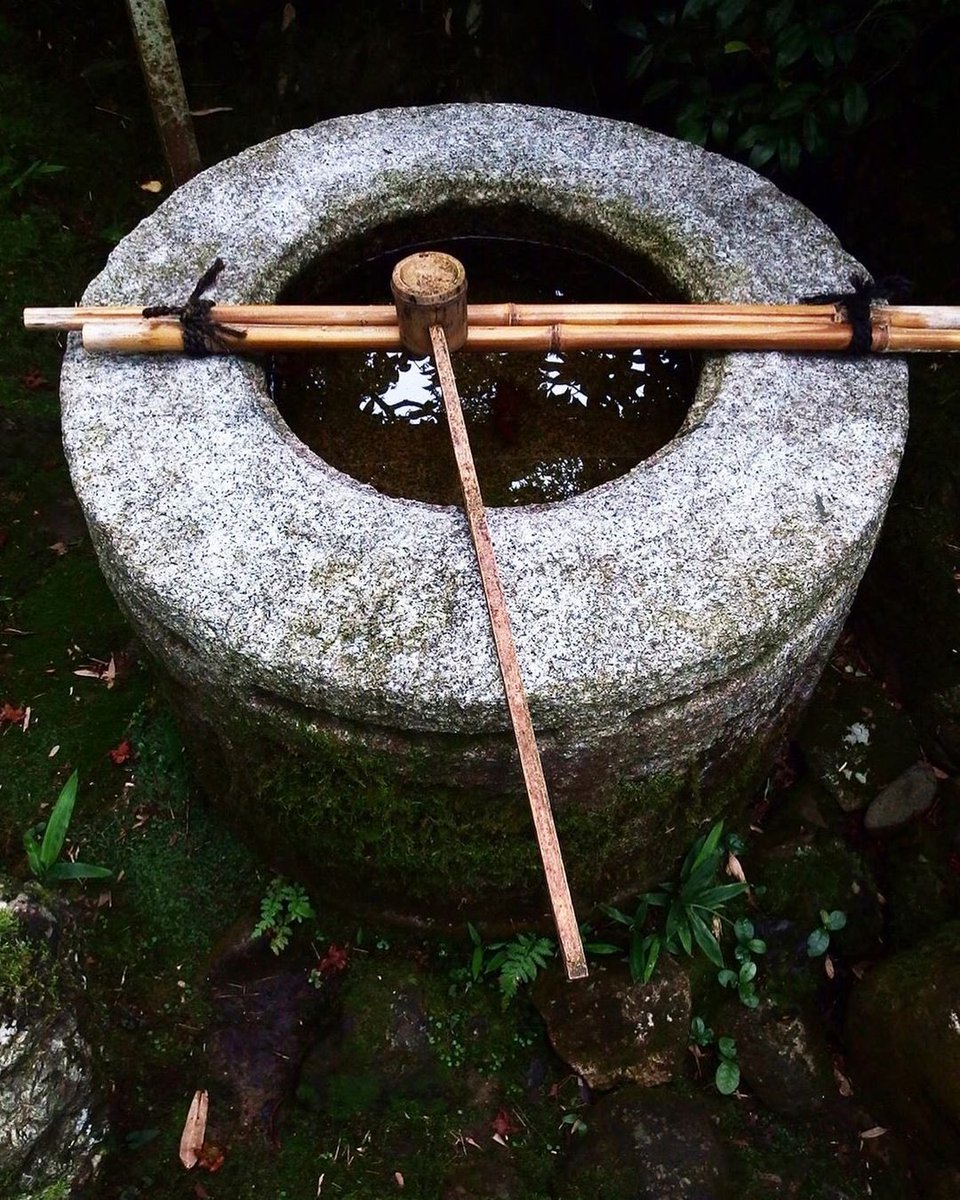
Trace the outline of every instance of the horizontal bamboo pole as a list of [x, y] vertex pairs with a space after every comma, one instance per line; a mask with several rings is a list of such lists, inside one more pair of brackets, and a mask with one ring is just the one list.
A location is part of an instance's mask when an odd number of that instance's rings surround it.
[[[849, 325], [833, 322], [761, 326], [755, 322], [711, 326], [673, 325], [630, 326], [610, 325], [481, 326], [469, 328], [464, 349], [482, 351], [570, 351], [584, 349], [628, 349], [643, 348], [729, 350], [843, 350], [848, 346], [851, 334]], [[401, 350], [400, 334], [396, 326], [358, 327], [247, 326], [244, 340], [229, 340], [225, 347], [240, 353], [339, 350], [350, 349]], [[85, 350], [132, 354], [183, 351], [182, 331], [176, 322], [124, 320], [87, 322], [82, 329]], [[933, 331], [897, 331], [908, 343], [911, 336], [932, 337]], [[951, 337], [951, 333], [936, 333], [937, 338]], [[911, 348], [898, 342], [897, 349]]]
[[[709, 322], [738, 324], [747, 321], [839, 322], [835, 305], [657, 304], [580, 304], [546, 303], [526, 304], [500, 303], [468, 305], [468, 323], [480, 327], [570, 324], [604, 325], [677, 324]], [[211, 311], [213, 319], [229, 325], [348, 326], [374, 327], [396, 325], [397, 319], [394, 305], [218, 305]], [[142, 307], [77, 306], [23, 309], [24, 326], [28, 329], [80, 330], [89, 320], [142, 320]], [[874, 309], [876, 321], [896, 328], [960, 328], [960, 306], [885, 306]], [[169, 322], [176, 318], [157, 318]]]

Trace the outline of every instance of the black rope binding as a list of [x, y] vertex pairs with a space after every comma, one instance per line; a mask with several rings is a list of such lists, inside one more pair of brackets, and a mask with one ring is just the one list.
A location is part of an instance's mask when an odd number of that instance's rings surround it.
[[873, 339], [872, 306], [876, 303], [888, 302], [895, 297], [901, 298], [910, 291], [910, 283], [897, 275], [874, 282], [864, 275], [855, 273], [849, 276], [853, 291], [823, 293], [802, 298], [800, 303], [811, 304], [834, 303], [844, 318], [852, 327], [851, 338], [846, 350], [850, 354], [859, 355], [871, 353]]
[[146, 307], [141, 311], [144, 318], [176, 316], [181, 326], [184, 350], [188, 356], [201, 357], [221, 351], [234, 351], [237, 347], [231, 344], [230, 339], [241, 340], [246, 337], [246, 331], [234, 328], [213, 320], [210, 314], [215, 302], [210, 299], [203, 299], [203, 293], [211, 288], [224, 268], [224, 261], [218, 257], [212, 265], [200, 278], [185, 304], [181, 306], [159, 305]]

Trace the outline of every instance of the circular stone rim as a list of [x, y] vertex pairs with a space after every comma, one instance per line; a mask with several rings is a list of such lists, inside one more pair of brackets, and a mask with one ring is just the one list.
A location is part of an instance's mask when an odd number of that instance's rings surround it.
[[[225, 695], [266, 694], [343, 718], [413, 730], [502, 731], [508, 723], [472, 551], [459, 511], [381, 495], [324, 463], [299, 443], [271, 405], [260, 368], [242, 361], [85, 356], [72, 336], [62, 378], [64, 439], [72, 476], [106, 576], [149, 645], [181, 663], [182, 673]], [[679, 437], [625, 476], [563, 502], [490, 512], [490, 523], [534, 719], [541, 730], [577, 730], [584, 740], [625, 724], [633, 711], [690, 697], [782, 651], [845, 608], [870, 554], [899, 465], [906, 428], [905, 368], [895, 361], [736, 353], [707, 360], [691, 415]], [[813, 215], [747, 168], [635, 126], [561, 111], [510, 105], [452, 105], [372, 112], [290, 132], [212, 167], [178, 190], [116, 248], [83, 302], [141, 304], [180, 301], [218, 253], [228, 263], [216, 293], [222, 302], [270, 302], [297, 273], [331, 247], [414, 212], [428, 214], [450, 204], [527, 206], [621, 242], [630, 253], [649, 254], [690, 299], [775, 302], [843, 286], [857, 265]]]

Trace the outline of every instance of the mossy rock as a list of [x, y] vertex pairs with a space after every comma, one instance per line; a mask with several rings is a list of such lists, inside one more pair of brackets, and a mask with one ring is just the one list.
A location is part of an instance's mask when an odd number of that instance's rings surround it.
[[[512, 927], [550, 926], [550, 909], [528, 803], [518, 770], [496, 785], [438, 780], [415, 749], [399, 741], [374, 750], [344, 727], [304, 726], [296, 743], [276, 739], [268, 724], [257, 730], [229, 710], [196, 712], [185, 692], [177, 691], [182, 733], [201, 774], [201, 782], [226, 821], [276, 868], [303, 881], [313, 894], [369, 916], [440, 929], [462, 927], [468, 919]], [[687, 773], [623, 779], [594, 793], [556, 791], [552, 804], [571, 888], [579, 911], [586, 915], [595, 904], [633, 894], [667, 876], [707, 820], [740, 811], [768, 757], [765, 743], [716, 780], [706, 766], [692, 762]], [[469, 745], [450, 746], [469, 765]]]
[[876, 954], [881, 945], [883, 926], [882, 910], [873, 878], [863, 859], [840, 838], [823, 833], [802, 842], [793, 840], [769, 848], [758, 846], [756, 854], [751, 860], [751, 881], [766, 888], [761, 901], [765, 911], [771, 918], [786, 919], [793, 923], [804, 937], [820, 925], [820, 911], [842, 910], [848, 919], [845, 928], [831, 936], [831, 945], [849, 957], [858, 958]]
[[960, 1165], [960, 922], [951, 922], [918, 946], [886, 959], [853, 990], [845, 1032], [856, 1079], [874, 1094], [880, 1114], [919, 1136], [933, 1153]]

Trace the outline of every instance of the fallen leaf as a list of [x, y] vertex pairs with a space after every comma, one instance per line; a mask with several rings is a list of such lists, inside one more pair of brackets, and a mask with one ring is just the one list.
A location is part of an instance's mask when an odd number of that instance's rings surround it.
[[37, 390], [48, 385], [48, 381], [38, 368], [33, 367], [19, 377], [21, 384], [29, 390]]
[[129, 760], [133, 757], [133, 750], [128, 740], [125, 739], [115, 747], [108, 751], [108, 755], [115, 764], [121, 765]]
[[223, 1165], [225, 1156], [224, 1151], [218, 1146], [212, 1143], [204, 1142], [200, 1150], [197, 1163], [198, 1167], [211, 1173], [215, 1173], [220, 1170]]
[[853, 1090], [852, 1085], [848, 1077], [834, 1064], [833, 1071], [834, 1077], [838, 1087], [839, 1094], [847, 1099], [853, 1095]]
[[191, 1169], [198, 1163], [203, 1146], [208, 1110], [208, 1093], [204, 1090], [198, 1090], [193, 1097], [182, 1132], [179, 1151], [180, 1160], [186, 1169]]
[[48, 753], [48, 758], [52, 758], [58, 753], [60, 749], [60, 744], [55, 744]]
[[519, 1128], [512, 1120], [509, 1112], [505, 1109], [500, 1109], [493, 1120], [492, 1125], [494, 1132], [494, 1141], [498, 1138], [504, 1139], [508, 1138], [511, 1134], [517, 1132]]
[[333, 975], [341, 973], [348, 966], [348, 948], [331, 943], [323, 957], [319, 961], [317, 969], [323, 975]]
[[26, 708], [15, 707], [8, 702], [4, 702], [0, 710], [0, 724], [6, 722], [12, 724], [20, 724], [24, 719], [26, 712]]
[[52, 550], [59, 556], [63, 556], [67, 554], [68, 548], [66, 544], [62, 541], [58, 541], [48, 546], [48, 549]]
[[117, 675], [117, 669], [115, 659], [112, 654], [108, 663], [104, 664], [99, 660], [95, 660], [91, 665], [76, 669], [72, 672], [77, 676], [96, 679], [105, 683], [108, 689], [113, 688]]
[[884, 1135], [888, 1132], [888, 1128], [877, 1125], [859, 1133], [861, 1141], [874, 1139]]
[[294, 5], [288, 2], [284, 4], [281, 20], [281, 32], [285, 32], [290, 25], [296, 20], [296, 10]]
[[402, 1174], [398, 1171], [394, 1172], [394, 1180], [399, 1188], [402, 1189], [404, 1188], [404, 1178]]
[[835, 968], [832, 959], [829, 955], [825, 955], [824, 960], [824, 969], [827, 976], [831, 981], [835, 978]]
[[26, 733], [29, 727], [31, 721], [32, 711], [31, 707], [29, 705], [25, 707], [22, 726], [22, 732]]
[[155, 194], [161, 192], [163, 188], [162, 181], [154, 179], [143, 182], [140, 186], [140, 190]]
[[747, 882], [746, 877], [741, 864], [737, 856], [732, 853], [728, 853], [725, 871], [728, 875], [743, 883]]
[[222, 112], [233, 112], [233, 106], [210, 106], [210, 107], [194, 110], [190, 110], [190, 115], [194, 117], [201, 117]]

